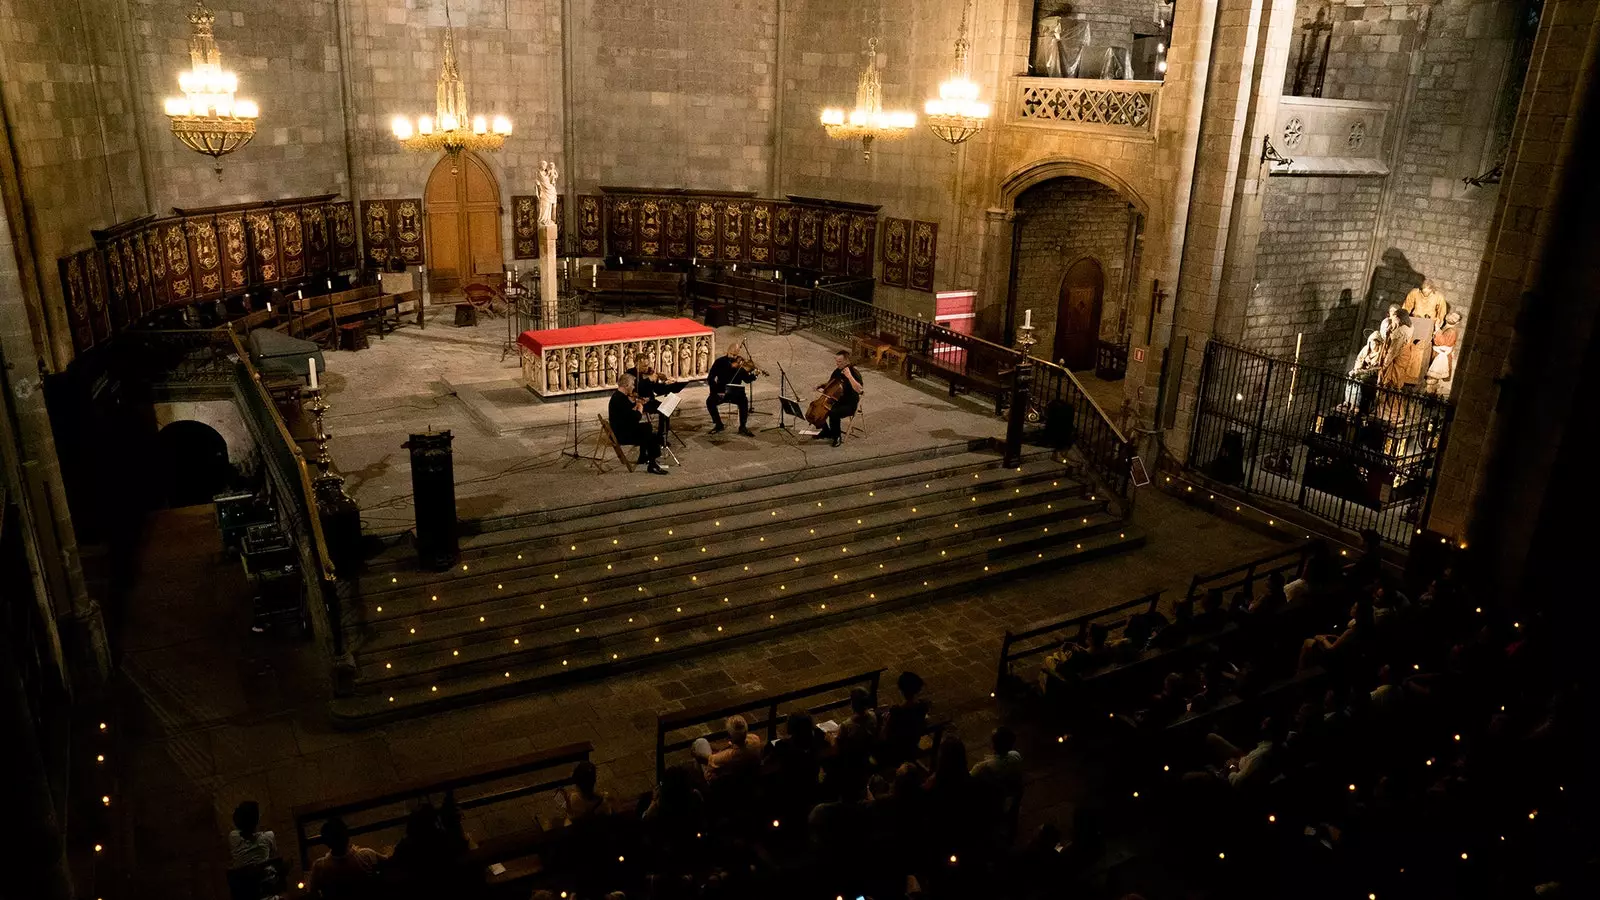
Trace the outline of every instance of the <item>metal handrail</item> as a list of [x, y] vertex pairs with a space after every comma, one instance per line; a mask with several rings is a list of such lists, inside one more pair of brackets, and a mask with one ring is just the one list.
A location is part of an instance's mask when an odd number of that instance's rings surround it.
[[[259, 398], [270, 417], [279, 436], [295, 461], [308, 522], [322, 581], [336, 582], [336, 572], [326, 543], [317, 503], [313, 482], [304, 454], [276, 407], [272, 398], [261, 383], [261, 376], [250, 361], [248, 353], [232, 329], [217, 329], [225, 334], [238, 356], [240, 366], [248, 376], [249, 381], [259, 393]], [[339, 623], [333, 622], [330, 627], [339, 628]]]

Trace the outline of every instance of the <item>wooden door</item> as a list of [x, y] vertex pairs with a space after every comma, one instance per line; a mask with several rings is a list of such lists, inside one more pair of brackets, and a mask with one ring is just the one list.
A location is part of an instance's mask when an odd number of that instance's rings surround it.
[[1104, 273], [1099, 263], [1091, 258], [1084, 258], [1073, 264], [1063, 279], [1059, 296], [1053, 356], [1071, 370], [1091, 369], [1095, 366], [1103, 301]]
[[503, 254], [501, 241], [499, 188], [494, 175], [480, 157], [464, 152], [454, 168], [449, 157], [439, 160], [428, 180], [424, 200], [428, 220], [430, 289], [435, 292], [450, 292], [475, 281], [498, 282], [503, 276]]

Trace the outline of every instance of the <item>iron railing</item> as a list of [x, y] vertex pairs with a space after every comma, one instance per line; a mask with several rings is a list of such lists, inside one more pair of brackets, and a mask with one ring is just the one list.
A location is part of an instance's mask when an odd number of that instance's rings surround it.
[[[1009, 404], [1013, 373], [1024, 355], [1019, 351], [968, 335], [956, 333], [928, 321], [887, 310], [849, 295], [838, 285], [819, 285], [813, 292], [810, 328], [848, 344], [858, 339], [868, 339], [893, 348], [906, 357], [908, 364], [928, 375], [950, 379], [952, 393], [963, 391], [994, 397], [997, 413]], [[1050, 362], [1034, 359], [1028, 425], [1049, 427], [1051, 415], [1060, 416], [1070, 408], [1072, 442], [1089, 468], [1114, 495], [1127, 500], [1134, 447], [1069, 370]]]
[[1294, 505], [1322, 519], [1351, 530], [1375, 529], [1390, 543], [1408, 546], [1413, 530], [1426, 520], [1453, 407], [1440, 397], [1380, 387], [1373, 381], [1269, 356], [1213, 340], [1207, 346], [1187, 466], [1211, 480], [1237, 490]]

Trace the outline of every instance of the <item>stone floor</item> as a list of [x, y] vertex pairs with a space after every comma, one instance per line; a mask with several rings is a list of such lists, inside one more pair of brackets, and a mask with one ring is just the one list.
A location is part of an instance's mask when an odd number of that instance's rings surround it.
[[[560, 451], [572, 448], [571, 402], [544, 402], [523, 386], [517, 354], [500, 356], [508, 332], [505, 319], [490, 319], [472, 328], [458, 328], [434, 311], [426, 328], [404, 327], [360, 352], [329, 352], [327, 358], [328, 427], [335, 437], [330, 450], [362, 512], [367, 533], [403, 532], [414, 524], [408, 455], [401, 446], [410, 432], [431, 428], [452, 430], [458, 512], [463, 519], [477, 519], [628, 495], [661, 488], [661, 482], [626, 472], [606, 447], [604, 475], [585, 462], [571, 463]], [[828, 460], [879, 455], [913, 449], [930, 442], [951, 443], [1002, 435], [1004, 423], [967, 398], [952, 400], [931, 383], [910, 384], [864, 369], [863, 437], [837, 450], [774, 428], [778, 423], [777, 394], [779, 365], [789, 373], [804, 404], [812, 399], [811, 387], [832, 372], [832, 346], [800, 334], [786, 335], [724, 327], [718, 334], [718, 348], [744, 337], [753, 356], [773, 374], [755, 384], [756, 411], [749, 420], [755, 439], [727, 433], [711, 438], [703, 384], [690, 386], [672, 427], [684, 442], [673, 446], [683, 464], [673, 468], [673, 487], [805, 468], [824, 453]], [[595, 415], [604, 411], [610, 393], [601, 391], [578, 399], [580, 450], [594, 455], [599, 434]], [[736, 425], [732, 408], [725, 408], [725, 420]]]
[[[603, 788], [622, 795], [649, 789], [652, 778], [655, 715], [756, 692], [786, 689], [879, 667], [916, 670], [928, 680], [928, 695], [978, 755], [999, 714], [990, 696], [1001, 632], [1118, 601], [1159, 586], [1181, 590], [1194, 570], [1219, 568], [1278, 547], [1268, 539], [1148, 490], [1140, 496], [1134, 522], [1148, 532], [1151, 544], [1138, 551], [936, 603], [605, 680], [355, 732], [339, 732], [328, 725], [326, 664], [312, 646], [288, 634], [253, 635], [248, 629], [248, 588], [236, 562], [222, 560], [210, 509], [200, 507], [164, 512], [151, 522], [126, 604], [125, 628], [115, 639], [121, 664], [119, 768], [127, 828], [118, 848], [137, 874], [131, 895], [177, 899], [225, 897], [223, 837], [232, 807], [246, 797], [261, 802], [264, 827], [277, 830], [284, 856], [296, 857], [289, 810], [297, 803], [379, 787], [396, 779], [428, 776], [575, 741], [593, 741]], [[1054, 743], [1024, 732], [1030, 784], [1023, 826], [1064, 819], [1088, 779]]]

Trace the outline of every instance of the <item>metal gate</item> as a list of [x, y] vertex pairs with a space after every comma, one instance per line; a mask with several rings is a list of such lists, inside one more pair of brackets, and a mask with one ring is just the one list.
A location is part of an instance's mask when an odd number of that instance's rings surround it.
[[1373, 528], [1388, 542], [1405, 546], [1427, 516], [1453, 407], [1445, 400], [1434, 396], [1379, 387], [1373, 381], [1271, 357], [1213, 340], [1207, 345], [1187, 466], [1213, 480], [1250, 494], [1292, 504], [1338, 526], [1354, 530]]

